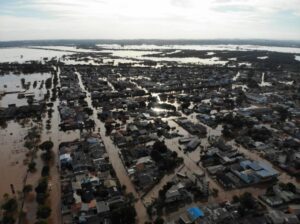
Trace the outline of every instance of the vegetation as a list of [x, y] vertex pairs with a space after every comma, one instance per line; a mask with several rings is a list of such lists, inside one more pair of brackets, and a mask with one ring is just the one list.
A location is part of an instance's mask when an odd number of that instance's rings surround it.
[[49, 176], [50, 169], [48, 165], [46, 165], [42, 168], [41, 175], [42, 177], [46, 177]]
[[39, 147], [40, 149], [44, 151], [44, 152], [41, 156], [41, 157], [46, 164], [50, 162], [53, 158], [54, 157], [54, 153], [53, 153], [52, 149], [54, 145], [52, 141], [48, 140], [50, 141], [46, 141], [42, 143]]
[[38, 207], [37, 216], [37, 218], [40, 218], [45, 219], [49, 217], [51, 213], [51, 208], [45, 205], [42, 205]]
[[178, 156], [176, 152], [173, 152], [169, 150], [168, 149], [164, 142], [158, 141], [156, 141], [153, 145], [150, 155], [153, 160], [158, 164], [161, 170], [164, 170], [169, 171], [175, 168], [178, 164], [182, 162], [182, 158], [178, 158]]
[[15, 198], [11, 198], [9, 199], [2, 205], [2, 209], [7, 213], [13, 213], [17, 211], [18, 207], [17, 200]]
[[51, 89], [52, 85], [52, 80], [53, 79], [50, 78], [46, 79], [45, 84], [45, 85], [47, 89]]
[[282, 190], [289, 191], [295, 193], [296, 193], [296, 189], [297, 190], [295, 185], [294, 184], [289, 182], [290, 183], [284, 184], [286, 183], [281, 183], [279, 184]]
[[234, 196], [232, 201], [235, 203], [240, 203], [240, 205], [238, 209], [239, 214], [242, 216], [246, 215], [247, 211], [256, 209], [258, 205], [255, 199], [250, 192], [246, 192], [245, 193], [239, 196]]
[[159, 199], [164, 201], [165, 199], [165, 195], [168, 190], [172, 187], [173, 183], [171, 182], [167, 182], [167, 184], [163, 186], [163, 187], [159, 192]]
[[134, 207], [132, 205], [128, 204], [121, 206], [117, 208], [112, 211], [112, 217], [111, 215], [112, 221], [112, 223], [117, 224], [130, 224], [135, 223], [136, 212]]
[[36, 171], [36, 163], [33, 161], [31, 161], [28, 165], [28, 169], [30, 173], [31, 171], [31, 173]]
[[33, 189], [32, 185], [28, 184], [24, 186], [23, 189], [23, 193], [25, 194], [30, 193]]

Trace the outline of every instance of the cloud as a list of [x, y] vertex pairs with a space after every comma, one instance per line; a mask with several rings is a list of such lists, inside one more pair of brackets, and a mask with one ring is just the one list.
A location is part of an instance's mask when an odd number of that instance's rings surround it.
[[255, 8], [251, 6], [243, 5], [219, 5], [221, 6], [216, 6], [211, 9], [222, 12], [237, 12], [254, 11], [255, 9]]
[[171, 0], [171, 5], [178, 7], [190, 7], [192, 5], [190, 0]]
[[12, 39], [79, 38], [278, 38], [300, 39], [300, 29], [295, 29], [300, 23], [300, 5], [299, 0], [210, 0], [203, 1], [192, 0], [106, 0], [0, 0], [0, 40]]

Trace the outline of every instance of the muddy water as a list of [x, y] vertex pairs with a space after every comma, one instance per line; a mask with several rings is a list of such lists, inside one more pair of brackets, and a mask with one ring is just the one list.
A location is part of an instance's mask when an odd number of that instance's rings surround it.
[[23, 161], [26, 159], [26, 154], [28, 150], [24, 148], [23, 144], [24, 144], [23, 140], [27, 133], [27, 129], [29, 129], [31, 122], [24, 127], [18, 123], [14, 121], [9, 121], [5, 129], [0, 128], [0, 140], [1, 144], [0, 149], [1, 156], [0, 159], [0, 171], [1, 169], [0, 176], [1, 181], [0, 188], [0, 196], [6, 193], [11, 193], [10, 184], [14, 185], [16, 191], [21, 191], [22, 187], [23, 180], [26, 174], [26, 169], [24, 169]]
[[[59, 101], [58, 99], [54, 102], [52, 118], [47, 117], [49, 115], [45, 115], [41, 123], [42, 130], [41, 135], [41, 142], [49, 140], [53, 141], [54, 145], [53, 149], [55, 155], [58, 155], [58, 147], [61, 142], [68, 141], [73, 141], [81, 137], [80, 136], [79, 131], [73, 131], [65, 132], [59, 131], [60, 115], [59, 117], [58, 107]], [[60, 175], [56, 165], [58, 164], [57, 156], [55, 156], [55, 159], [51, 167], [50, 174], [49, 183], [49, 187], [51, 190], [49, 193], [50, 195], [47, 203], [51, 206], [52, 210], [51, 215], [49, 219], [49, 223], [57, 224], [58, 223], [62, 223], [61, 219], [60, 192]], [[36, 213], [38, 205], [34, 200], [25, 200], [24, 209], [27, 213], [27, 223], [34, 223], [36, 220]], [[35, 161], [37, 164], [37, 172], [33, 174], [29, 174], [27, 180], [27, 184], [31, 184], [34, 186], [36, 186], [40, 177], [40, 173], [43, 166], [44, 165], [40, 157], [42, 153], [40, 150], [37, 154], [37, 157]], [[52, 128], [49, 130], [46, 129], [46, 120], [50, 119]]]
[[[0, 76], [0, 91], [4, 91], [10, 94], [7, 94], [1, 98], [0, 99], [0, 107], [6, 107], [10, 104], [16, 104], [16, 106], [28, 105], [26, 98], [20, 99], [18, 99], [18, 94], [17, 92], [28, 93], [33, 93], [35, 96], [34, 100], [42, 100], [44, 97], [44, 95], [47, 91], [44, 84], [42, 89], [39, 88], [41, 84], [42, 80], [43, 81], [52, 76], [48, 73], [34, 73], [26, 75], [22, 74], [18, 75], [13, 74], [9, 74], [2, 76]], [[25, 84], [30, 83], [30, 85], [28, 89], [23, 89], [21, 83], [21, 79], [25, 79]], [[38, 82], [36, 88], [33, 87], [34, 80]], [[17, 93], [9, 93], [10, 92], [15, 92]]]

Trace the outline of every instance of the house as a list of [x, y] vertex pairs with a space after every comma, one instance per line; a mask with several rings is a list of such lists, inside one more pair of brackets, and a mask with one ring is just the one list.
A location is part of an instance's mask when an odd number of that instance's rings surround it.
[[186, 149], [188, 151], [192, 151], [196, 149], [200, 144], [201, 143], [200, 139], [196, 138], [193, 139], [187, 144]]
[[181, 224], [191, 224], [198, 220], [199, 220], [204, 217], [204, 213], [200, 208], [196, 207], [192, 207], [192, 208], [187, 209], [186, 213], [180, 216], [180, 218], [178, 222]]
[[145, 156], [147, 157], [142, 157], [138, 159], [135, 166], [136, 166], [136, 170], [140, 172], [144, 170], [147, 165], [151, 165], [154, 164], [154, 163], [151, 157], [149, 156]]
[[110, 209], [108, 203], [103, 201], [98, 201], [96, 205], [97, 210], [97, 214], [102, 216], [108, 213], [109, 213]]
[[165, 201], [167, 203], [169, 203], [182, 200], [184, 199], [184, 197], [180, 191], [184, 189], [184, 185], [183, 184], [179, 182], [180, 183], [178, 183], [174, 185], [166, 192], [165, 197], [166, 198]]

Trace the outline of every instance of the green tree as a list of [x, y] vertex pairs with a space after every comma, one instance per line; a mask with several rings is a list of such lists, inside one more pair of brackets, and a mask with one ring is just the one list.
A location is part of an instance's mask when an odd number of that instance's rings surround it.
[[2, 209], [9, 213], [13, 213], [17, 211], [18, 206], [17, 201], [15, 198], [11, 198], [9, 199], [2, 205]]
[[42, 169], [41, 173], [42, 177], [46, 177], [50, 175], [49, 174], [50, 169], [48, 165], [45, 165]]
[[7, 224], [15, 224], [15, 220], [12, 216], [6, 215], [4, 215], [2, 221], [1, 223], [0, 221], [0, 223]]
[[29, 185], [25, 185], [23, 188], [23, 193], [27, 194], [28, 193], [32, 191], [33, 189], [32, 185], [28, 184]]
[[38, 207], [37, 216], [37, 218], [40, 218], [45, 219], [49, 217], [51, 213], [51, 208], [49, 208], [49, 207], [45, 205], [42, 205]]
[[166, 153], [167, 151], [167, 147], [163, 141], [156, 141], [153, 145], [153, 150], [156, 150], [160, 152], [161, 153]]
[[47, 178], [42, 178], [39, 182], [38, 186], [35, 188], [36, 193], [46, 193], [46, 192], [48, 188], [48, 182]]
[[112, 213], [112, 223], [117, 224], [130, 224], [135, 223], [136, 212], [134, 207], [132, 205], [128, 204], [123, 206], [122, 206], [115, 209]]
[[52, 149], [54, 145], [54, 144], [51, 140], [47, 140], [49, 141], [46, 141], [39, 145], [39, 148], [43, 150], [48, 151]]
[[157, 217], [157, 218], [154, 222], [154, 224], [164, 224], [165, 222], [163, 218], [159, 217]]
[[253, 197], [251, 193], [247, 192], [246, 192], [240, 196], [240, 202], [242, 207], [246, 209], [254, 209], [256, 205], [255, 199]]
[[28, 164], [28, 169], [31, 173], [35, 171], [36, 171], [36, 163], [33, 161]]

